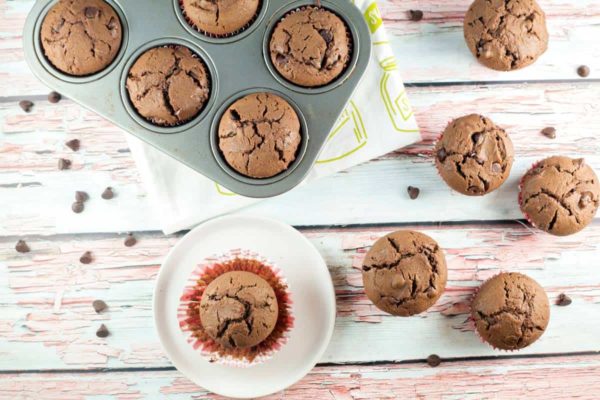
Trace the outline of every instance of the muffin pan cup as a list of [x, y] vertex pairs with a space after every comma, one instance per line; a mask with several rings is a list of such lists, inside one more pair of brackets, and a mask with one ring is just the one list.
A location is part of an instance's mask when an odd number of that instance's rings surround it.
[[[340, 16], [348, 26], [353, 40], [353, 56], [344, 73], [335, 81], [326, 86], [315, 88], [299, 87], [284, 80], [271, 64], [268, 49], [271, 33], [280, 18], [289, 12], [302, 7], [314, 5], [314, 1], [263, 0], [261, 10], [253, 24], [237, 35], [221, 39], [206, 36], [189, 26], [182, 14], [178, 0], [146, 0], [142, 6], [139, 2], [124, 0], [106, 0], [120, 16], [123, 29], [123, 40], [120, 51], [113, 63], [104, 70], [86, 77], [75, 77], [62, 73], [53, 67], [44, 56], [40, 38], [41, 25], [47, 12], [57, 0], [37, 0], [27, 19], [23, 35], [26, 60], [34, 74], [46, 85], [114, 123], [123, 129], [232, 191], [244, 196], [258, 198], [272, 197], [287, 192], [302, 182], [311, 170], [326, 142], [330, 132], [359, 83], [369, 64], [372, 50], [369, 29], [360, 10], [349, 1], [321, 1], [322, 6]], [[302, 141], [296, 161], [286, 171], [270, 179], [252, 179], [233, 171], [224, 160], [218, 148], [217, 127], [223, 111], [231, 103], [249, 93], [266, 91], [277, 94], [289, 101], [297, 112], [302, 125]], [[203, 60], [211, 74], [211, 91], [209, 100], [200, 114], [188, 123], [173, 127], [162, 127], [154, 125], [139, 115], [131, 104], [125, 86], [127, 74], [132, 64], [146, 49], [171, 44], [187, 46]]]

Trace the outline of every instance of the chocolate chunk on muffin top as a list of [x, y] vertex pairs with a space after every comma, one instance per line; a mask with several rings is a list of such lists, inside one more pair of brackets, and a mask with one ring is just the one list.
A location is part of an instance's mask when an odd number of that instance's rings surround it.
[[510, 174], [514, 159], [514, 151], [512, 142], [506, 132], [487, 118], [476, 114], [472, 114], [455, 120], [448, 125], [436, 146], [434, 152], [437, 168], [444, 181], [453, 189], [465, 195], [478, 196], [487, 194], [495, 190], [504, 183]]
[[46, 57], [51, 64], [60, 71], [73, 76], [85, 76], [100, 72], [113, 62], [120, 50], [122, 38], [122, 28], [120, 19], [113, 8], [107, 3], [101, 0], [60, 0], [49, 10], [42, 23], [41, 30], [41, 44]]
[[472, 53], [481, 63], [490, 68], [503, 71], [516, 70], [527, 66], [533, 63], [548, 49], [548, 34], [544, 12], [535, 0], [475, 0], [468, 10], [464, 22], [464, 35], [468, 46]]
[[337, 15], [323, 8], [317, 7], [306, 7], [287, 14], [278, 24], [274, 30], [270, 43], [270, 56], [275, 69], [287, 80], [302, 87], [317, 87], [329, 84], [341, 75], [345, 70], [350, 60], [352, 45], [350, 34], [346, 25]]
[[219, 127], [219, 147], [226, 161], [233, 169], [242, 174], [254, 178], [267, 178], [272, 177], [286, 170], [296, 158], [301, 141], [301, 126], [298, 116], [292, 107], [287, 101], [272, 93], [256, 93], [245, 96], [233, 103], [225, 112], [221, 119]]
[[521, 182], [521, 192], [519, 198], [521, 209], [534, 226], [551, 234], [559, 236], [567, 236], [583, 230], [593, 219], [597, 212], [600, 202], [600, 184], [594, 170], [581, 159], [572, 159], [567, 157], [555, 156], [544, 160], [532, 167], [523, 178]]
[[517, 350], [528, 346], [540, 338], [548, 326], [550, 315], [549, 300], [543, 288], [531, 278], [519, 273], [502, 273], [485, 282], [474, 297], [471, 308], [472, 315], [477, 331], [483, 340], [496, 348], [504, 350]]
[[447, 280], [447, 269], [444, 254], [435, 241], [427, 235], [418, 232], [408, 231], [397, 231], [378, 240], [368, 252], [363, 263], [363, 281], [367, 297], [381, 310], [396, 316], [410, 316], [424, 312], [434, 304], [444, 292]]
[[200, 318], [205, 332], [217, 343], [227, 349], [242, 349], [256, 346], [269, 337], [276, 325], [279, 311], [277, 299], [273, 288], [262, 278], [250, 272], [236, 271], [223, 274], [210, 283], [202, 295], [200, 306]]
[[231, 35], [239, 32], [249, 25], [259, 12], [261, 0], [181, 0], [181, 6], [187, 20], [191, 24], [198, 30], [208, 35], [218, 37]]
[[202, 110], [209, 99], [210, 91], [210, 78], [204, 63], [190, 50], [183, 46], [172, 46], [158, 47], [148, 50], [139, 57], [129, 71], [126, 84], [127, 89], [131, 102], [138, 113], [150, 122], [159, 126], [173, 126], [185, 123], [197, 116]]

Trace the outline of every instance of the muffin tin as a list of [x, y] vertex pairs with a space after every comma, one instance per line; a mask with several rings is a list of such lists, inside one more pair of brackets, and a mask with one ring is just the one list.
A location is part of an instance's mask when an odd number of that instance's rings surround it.
[[[223, 38], [208, 37], [194, 29], [185, 19], [178, 0], [146, 0], [142, 7], [140, 2], [124, 0], [105, 0], [115, 9], [121, 20], [123, 31], [123, 40], [119, 54], [107, 68], [91, 76], [79, 77], [67, 75], [54, 68], [45, 57], [41, 46], [40, 31], [44, 17], [57, 0], [38, 0], [27, 18], [23, 35], [26, 60], [34, 73], [46, 85], [90, 109], [146, 142], [232, 191], [241, 195], [258, 198], [270, 197], [287, 192], [302, 182], [313, 166], [325, 144], [330, 132], [368, 67], [372, 50], [369, 29], [359, 9], [350, 1], [321, 1], [322, 6], [340, 16], [348, 26], [353, 40], [352, 58], [345, 72], [331, 84], [316, 88], [299, 87], [283, 79], [272, 65], [269, 55], [269, 44], [271, 33], [278, 21], [289, 12], [304, 6], [314, 5], [314, 1], [262, 0], [261, 9], [253, 23], [239, 34]], [[287, 100], [297, 112], [302, 126], [302, 142], [295, 162], [284, 172], [269, 179], [254, 179], [241, 175], [228, 166], [218, 148], [217, 128], [221, 115], [230, 104], [247, 94], [255, 92], [268, 92], [276, 94]], [[129, 69], [143, 52], [153, 47], [173, 44], [187, 46], [203, 60], [211, 76], [211, 92], [209, 100], [201, 113], [188, 123], [173, 127], [162, 127], [154, 125], [139, 115], [131, 104], [125, 85]]]

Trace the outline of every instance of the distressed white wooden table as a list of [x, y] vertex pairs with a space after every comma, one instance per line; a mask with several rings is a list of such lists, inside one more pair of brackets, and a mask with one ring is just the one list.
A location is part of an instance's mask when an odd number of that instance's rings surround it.
[[[517, 180], [532, 162], [546, 156], [559, 154], [583, 156], [600, 172], [600, 0], [542, 0], [551, 34], [550, 50], [533, 66], [517, 73], [499, 73], [480, 67], [468, 52], [462, 38], [462, 19], [470, 0], [389, 0], [379, 2], [425, 138], [424, 142], [257, 205], [244, 212], [274, 217], [295, 225], [319, 248], [329, 265], [337, 291], [338, 317], [334, 338], [320, 365], [301, 382], [272, 398], [308, 399], [443, 398], [599, 398], [600, 378], [600, 223], [596, 222], [581, 234], [566, 238], [554, 238], [523, 226], [516, 202]], [[64, 399], [214, 398], [175, 371], [160, 349], [151, 318], [152, 287], [162, 259], [180, 236], [162, 236], [136, 171], [122, 131], [66, 99], [55, 106], [45, 101], [48, 90], [35, 80], [23, 60], [21, 30], [32, 0], [0, 0], [0, 319], [0, 398]], [[431, 312], [414, 318], [394, 318], [377, 311], [363, 295], [359, 265], [372, 240], [399, 227], [422, 230], [437, 239], [447, 252], [450, 270], [447, 292]], [[553, 307], [550, 327], [540, 342], [518, 353], [497, 353], [478, 341], [468, 320], [468, 300], [481, 281], [501, 270], [525, 272], [540, 282], [553, 300], [563, 291], [574, 299], [571, 307]], [[432, 142], [450, 119], [471, 112], [484, 113], [511, 132], [518, 159], [510, 181], [499, 191], [478, 200], [452, 194], [438, 177], [429, 158]], [[69, 210], [75, 190], [84, 190], [93, 195], [82, 215], [75, 215]], [[134, 231], [140, 242], [134, 248], [123, 247], [123, 232]], [[95, 298], [108, 302], [110, 311], [98, 316], [90, 305]], [[421, 23], [407, 21], [408, 9], [423, 9], [426, 17]], [[19, 255], [13, 248], [18, 239], [26, 239], [33, 252]], [[118, 197], [108, 203], [98, 197], [106, 186], [114, 187]], [[445, 361], [437, 368], [430, 368], [424, 361], [429, 354], [439, 354]], [[82, 140], [82, 149], [74, 154], [63, 144], [74, 137]], [[406, 186], [419, 186], [423, 192], [417, 201], [408, 200]], [[581, 63], [590, 66], [593, 75], [583, 81], [575, 72]], [[538, 133], [546, 126], [557, 127], [558, 137], [551, 141]], [[32, 99], [36, 107], [27, 115], [16, 104], [22, 99]], [[57, 171], [59, 157], [73, 159], [72, 171]], [[78, 259], [85, 250], [94, 252], [95, 263], [83, 266]], [[107, 339], [96, 338], [95, 331], [104, 322], [113, 334]]]

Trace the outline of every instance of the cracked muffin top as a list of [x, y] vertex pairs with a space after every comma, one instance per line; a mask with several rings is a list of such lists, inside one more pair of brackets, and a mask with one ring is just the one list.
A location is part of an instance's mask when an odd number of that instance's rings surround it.
[[530, 345], [540, 338], [546, 329], [550, 318], [549, 300], [544, 290], [536, 281], [520, 273], [502, 273], [485, 282], [474, 297], [471, 308], [472, 315], [477, 331], [483, 340], [495, 348], [505, 350], [518, 350]]
[[523, 178], [521, 182], [521, 192], [519, 198], [521, 209], [531, 223], [536, 227], [554, 235], [563, 236], [574, 234], [582, 230], [592, 221], [596, 214], [600, 203], [600, 184], [594, 170], [581, 159], [572, 159], [567, 157], [555, 156], [544, 160], [532, 167]]
[[221, 119], [218, 132], [219, 138], [219, 147], [227, 163], [236, 171], [246, 176], [259, 179], [273, 177], [288, 169], [290, 165], [296, 158], [301, 141], [301, 125], [297, 114], [290, 104], [279, 96], [269, 93], [255, 93], [246, 96], [236, 101], [226, 110]]
[[238, 33], [249, 25], [258, 14], [261, 2], [260, 0], [181, 0], [181, 6], [187, 21], [199, 31], [211, 36], [221, 37]]
[[202, 296], [200, 306], [200, 318], [205, 331], [215, 342], [227, 349], [243, 349], [252, 347], [259, 344], [269, 337], [276, 325], [278, 317], [278, 305], [276, 296], [274, 291], [264, 279], [253, 273], [240, 271], [236, 271], [223, 274], [209, 284]]
[[164, 46], [150, 49], [141, 55], [132, 66], [128, 74], [126, 85], [130, 100], [138, 113], [150, 122], [159, 126], [175, 126], [185, 123], [197, 116], [202, 110], [209, 99], [210, 91], [210, 81], [208, 72], [204, 64], [194, 53], [184, 46]]
[[422, 313], [435, 304], [444, 292], [447, 280], [447, 270], [445, 257], [442, 251], [434, 240], [428, 236], [418, 232], [408, 231], [397, 231], [378, 240], [366, 255], [362, 269], [363, 282], [367, 296], [379, 309], [393, 315], [402, 316], [409, 316]]
[[336, 14], [319, 7], [306, 7], [290, 13], [283, 18], [275, 28], [270, 41], [270, 56], [275, 69], [287, 80], [302, 87], [317, 87], [329, 84], [341, 75], [345, 70], [350, 60], [352, 44], [350, 34], [346, 25]]
[[64, 73], [75, 76], [84, 76], [93, 74], [101, 71], [111, 64], [120, 50], [122, 38], [122, 28], [120, 20], [114, 9], [108, 4], [101, 0], [60, 0], [49, 11], [42, 22], [41, 31], [41, 44], [46, 57], [53, 66]]
[[464, 34], [468, 47], [476, 58], [484, 65], [495, 70], [508, 71], [522, 68], [534, 63], [548, 48], [548, 34], [544, 12], [535, 0], [475, 0], [468, 10], [464, 22]]
[[460, 193], [471, 196], [479, 196], [487, 194], [495, 190], [503, 184], [509, 176], [514, 160], [514, 152], [512, 142], [506, 132], [495, 124], [489, 119], [479, 115], [473, 114], [453, 120], [447, 127], [435, 147], [436, 165], [441, 176], [450, 187]]

